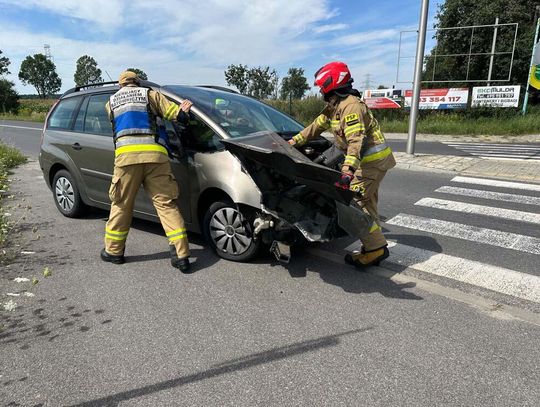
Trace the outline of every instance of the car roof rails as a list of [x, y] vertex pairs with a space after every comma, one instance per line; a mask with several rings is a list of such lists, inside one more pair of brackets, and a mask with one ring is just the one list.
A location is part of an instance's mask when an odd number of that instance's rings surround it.
[[[114, 85], [118, 85], [118, 81], [111, 81], [107, 82], [103, 82], [92, 84], [88, 84], [72, 88], [63, 93], [61, 97], [80, 91], [103, 86]], [[141, 80], [139, 84], [143, 87], [154, 88], [160, 88], [161, 85], [145, 80]]]
[[232, 89], [226, 87], [213, 85], [197, 85], [197, 87], [208, 88], [214, 89], [230, 93], [234, 93], [237, 94], [240, 93]]

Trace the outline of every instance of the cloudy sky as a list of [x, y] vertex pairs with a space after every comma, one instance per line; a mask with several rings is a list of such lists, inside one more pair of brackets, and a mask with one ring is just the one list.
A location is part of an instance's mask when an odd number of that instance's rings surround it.
[[[17, 76], [21, 62], [26, 56], [44, 52], [44, 44], [48, 44], [62, 82], [62, 92], [75, 85], [73, 78], [76, 59], [85, 54], [95, 58], [103, 72], [102, 76], [108, 80], [107, 72], [114, 80], [126, 67], [136, 67], [144, 70], [152, 81], [163, 84], [206, 84], [225, 85], [224, 71], [229, 64], [246, 64], [250, 66], [269, 66], [276, 69], [282, 78], [290, 67], [303, 67], [310, 83], [317, 68], [332, 60], [342, 60], [350, 66], [357, 88], [363, 88], [369, 73], [371, 85], [394, 85], [396, 80], [400, 30], [417, 30], [420, 0], [386, 0], [380, 1], [346, 0], [173, 0], [158, 2], [143, 0], [94, 0], [90, 1], [64, 0], [0, 0], [0, 49], [11, 61], [9, 79], [15, 82], [19, 94], [35, 93], [34, 87], [22, 85]], [[412, 33], [403, 36], [402, 56], [414, 56], [415, 38]], [[401, 59], [400, 81], [412, 78], [412, 59]], [[431, 0], [429, 23], [433, 23], [437, 5], [443, 0]], [[397, 84], [397, 88], [408, 88], [407, 84]]]

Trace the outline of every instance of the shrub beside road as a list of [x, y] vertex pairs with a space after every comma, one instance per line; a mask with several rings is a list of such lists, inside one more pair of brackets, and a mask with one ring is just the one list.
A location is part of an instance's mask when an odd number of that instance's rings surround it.
[[[7, 222], [9, 215], [3, 208], [3, 201], [8, 195], [7, 191], [8, 187], [8, 180], [9, 170], [14, 167], [27, 161], [26, 158], [16, 149], [0, 143], [0, 248], [2, 247], [8, 231], [8, 226]], [[2, 256], [0, 252], [0, 260]]]
[[[466, 135], [515, 135], [540, 134], [540, 105], [530, 107], [527, 115], [523, 116], [519, 108], [470, 108], [460, 111], [449, 111], [421, 110], [418, 125], [418, 133], [427, 134]], [[324, 106], [324, 102], [320, 97], [309, 96], [300, 100], [265, 100], [266, 103], [284, 112], [288, 113], [302, 123], [306, 125], [319, 115]], [[21, 99], [19, 111], [15, 114], [0, 114], [0, 119], [44, 122], [45, 116], [57, 99]], [[384, 132], [391, 133], [408, 133], [408, 111], [404, 109], [388, 109], [386, 110], [373, 110], [374, 114], [380, 122]]]

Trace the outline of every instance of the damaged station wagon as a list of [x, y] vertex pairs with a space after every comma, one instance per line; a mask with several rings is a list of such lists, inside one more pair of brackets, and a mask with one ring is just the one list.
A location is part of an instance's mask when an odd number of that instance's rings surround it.
[[[220, 257], [235, 261], [249, 261], [263, 247], [269, 248], [281, 262], [289, 262], [290, 246], [304, 242], [323, 242], [347, 235], [356, 237], [367, 233], [370, 218], [355, 205], [351, 205], [352, 192], [335, 188], [333, 183], [339, 179], [339, 159], [344, 155], [333, 147], [331, 136], [314, 139], [298, 150], [286, 141], [303, 129], [302, 125], [287, 115], [257, 100], [220, 87], [204, 86], [162, 86], [144, 81], [142, 86], [154, 88], [179, 105], [186, 98], [193, 102], [189, 123], [183, 127], [173, 122], [162, 122], [178, 152], [171, 160], [171, 167], [180, 189], [178, 204], [189, 231], [201, 233]], [[82, 216], [87, 207], [110, 208], [108, 190], [112, 177], [114, 160], [113, 131], [105, 107], [108, 98], [118, 90], [118, 85], [104, 84], [73, 88], [65, 93], [51, 110], [45, 123], [39, 160], [46, 182], [51, 189], [56, 206], [63, 215], [70, 217]], [[159, 222], [151, 201], [141, 186], [135, 205], [134, 216]]]

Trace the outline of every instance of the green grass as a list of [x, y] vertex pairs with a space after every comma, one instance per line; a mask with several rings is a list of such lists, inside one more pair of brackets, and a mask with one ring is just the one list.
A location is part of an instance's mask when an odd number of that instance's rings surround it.
[[2, 208], [4, 199], [7, 194], [9, 170], [20, 164], [26, 162], [26, 158], [16, 149], [0, 143], [0, 247], [2, 247], [6, 237], [8, 229], [7, 226], [7, 219], [5, 215], [5, 212]]
[[[524, 116], [518, 115], [511, 117], [488, 117], [468, 118], [457, 115], [449, 115], [431, 116], [418, 120], [417, 133], [432, 134], [459, 135], [515, 135], [540, 134], [540, 115], [536, 114], [528, 114]], [[389, 133], [393, 132], [398, 133], [406, 133], [408, 130], [408, 123], [407, 119], [382, 119], [380, 123], [383, 131]]]
[[15, 120], [39, 122], [43, 122], [48, 112], [53, 105], [56, 101], [56, 99], [19, 99], [20, 106], [17, 113], [0, 114], [0, 119], [9, 120]]

